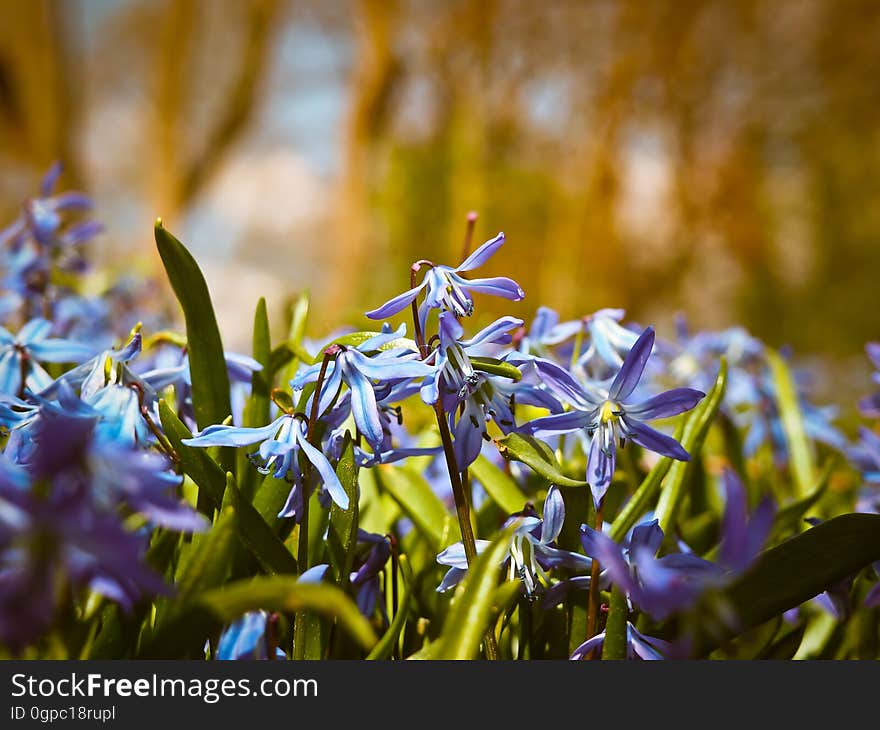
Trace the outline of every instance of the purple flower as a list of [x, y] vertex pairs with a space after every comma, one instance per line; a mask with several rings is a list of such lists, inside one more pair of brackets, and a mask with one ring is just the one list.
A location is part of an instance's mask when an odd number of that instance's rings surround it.
[[689, 388], [677, 388], [636, 403], [629, 402], [640, 380], [654, 343], [654, 330], [649, 327], [639, 336], [607, 390], [598, 387], [587, 389], [562, 368], [546, 361], [535, 364], [548, 387], [573, 406], [570, 412], [538, 418], [522, 426], [520, 430], [536, 436], [554, 435], [584, 431], [590, 438], [586, 479], [590, 483], [595, 503], [599, 504], [609, 486], [615, 469], [617, 444], [630, 440], [651, 451], [686, 462], [690, 456], [676, 440], [646, 425], [643, 420], [674, 416], [694, 407], [705, 396], [703, 392]]
[[517, 283], [506, 277], [496, 277], [477, 279], [466, 279], [460, 275], [482, 266], [501, 246], [505, 240], [504, 233], [499, 233], [496, 237], [483, 244], [455, 268], [443, 265], [432, 265], [419, 285], [393, 298], [378, 308], [365, 313], [367, 317], [377, 320], [384, 320], [400, 312], [413, 302], [421, 292], [425, 291], [425, 298], [419, 309], [419, 317], [423, 328], [429, 309], [439, 309], [450, 312], [457, 317], [472, 316], [474, 309], [471, 293], [475, 292], [499, 296], [512, 301], [518, 301], [524, 298], [524, 292]]

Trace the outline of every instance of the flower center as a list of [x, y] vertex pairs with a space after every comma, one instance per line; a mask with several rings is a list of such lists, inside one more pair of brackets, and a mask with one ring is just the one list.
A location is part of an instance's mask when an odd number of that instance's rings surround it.
[[616, 420], [619, 411], [619, 406], [614, 401], [606, 400], [602, 405], [600, 411], [600, 421], [605, 423]]

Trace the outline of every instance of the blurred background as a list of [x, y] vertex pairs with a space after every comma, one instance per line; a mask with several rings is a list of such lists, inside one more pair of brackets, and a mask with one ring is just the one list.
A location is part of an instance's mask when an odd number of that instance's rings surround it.
[[630, 0], [536, 3], [529, 0], [241, 0], [0, 0], [0, 212], [8, 221], [54, 159], [65, 162], [64, 185], [92, 193], [107, 230], [98, 243], [99, 261], [123, 271], [157, 271], [151, 225], [156, 216], [192, 248], [207, 274], [228, 344], [247, 350], [254, 302], [265, 293], [281, 334], [285, 302], [306, 287], [316, 300], [314, 335], [347, 321], [363, 328], [363, 312], [408, 286], [408, 265], [416, 258], [457, 263], [468, 211], [479, 211], [478, 243], [503, 229], [508, 242], [483, 275], [510, 274], [526, 289], [524, 302], [480, 301], [482, 315], [509, 313], [529, 319], [541, 302], [571, 318], [605, 306], [626, 307], [629, 317], [671, 336], [673, 315], [682, 311], [694, 327], [745, 326], [756, 335], [827, 367], [826, 389], [864, 391], [868, 368], [863, 342], [879, 338], [880, 192], [880, 3], [875, 0]]

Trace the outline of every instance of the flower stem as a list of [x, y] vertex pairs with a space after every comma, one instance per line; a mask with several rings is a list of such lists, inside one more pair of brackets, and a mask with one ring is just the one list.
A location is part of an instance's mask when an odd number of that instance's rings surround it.
[[[589, 592], [586, 639], [588, 640], [597, 634], [597, 623], [599, 607], [599, 581], [601, 569], [599, 561], [594, 557], [591, 564], [591, 578]], [[604, 499], [599, 502], [596, 511], [596, 516], [595, 529], [601, 532], [603, 523], [603, 517]], [[597, 654], [596, 650], [593, 650], [584, 658], [589, 660], [595, 658]]]
[[[310, 568], [309, 557], [309, 508], [310, 496], [308, 488], [311, 474], [310, 462], [306, 461], [304, 467], [302, 505], [298, 539], [297, 556], [298, 566], [301, 574]], [[312, 404], [307, 426], [307, 432], [306, 436], [309, 443], [317, 447], [314, 441], [314, 429], [319, 416], [319, 405], [321, 392], [329, 361], [337, 356], [340, 349], [336, 346], [332, 346], [325, 351], [312, 399]], [[303, 659], [305, 655], [306, 641], [307, 615], [305, 611], [296, 611], [294, 625], [294, 659]]]
[[475, 225], [478, 219], [478, 214], [473, 211], [467, 214], [467, 221], [466, 230], [463, 243], [463, 247], [461, 256], [461, 260], [464, 261], [470, 253]]
[[[469, 505], [462, 482], [445, 413], [439, 396], [433, 406], [440, 435], [454, 498], [459, 525], [467, 563], [470, 567], [477, 558], [475, 539], [471, 522]], [[429, 353], [419, 319], [418, 309], [414, 298], [411, 307], [415, 338], [422, 359], [428, 358]], [[499, 656], [493, 630], [490, 628], [484, 637], [484, 648], [487, 659], [494, 660]], [[422, 264], [431, 262], [420, 261], [413, 264], [411, 268], [411, 287], [415, 287], [416, 276]]]

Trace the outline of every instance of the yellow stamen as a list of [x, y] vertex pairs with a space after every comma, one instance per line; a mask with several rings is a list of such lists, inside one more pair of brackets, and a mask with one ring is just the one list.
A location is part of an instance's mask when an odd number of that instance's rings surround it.
[[600, 412], [600, 418], [602, 422], [608, 422], [613, 420], [616, 418], [617, 404], [607, 399], [602, 405]]

